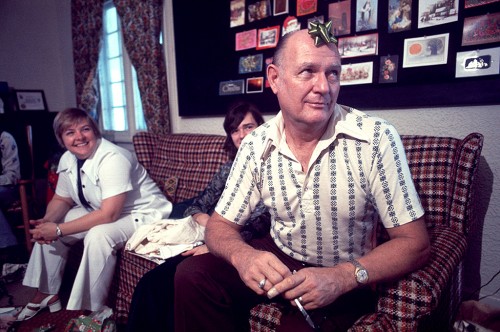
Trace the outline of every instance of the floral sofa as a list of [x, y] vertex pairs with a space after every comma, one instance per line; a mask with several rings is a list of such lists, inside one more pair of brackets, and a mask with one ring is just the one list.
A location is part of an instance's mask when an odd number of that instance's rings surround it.
[[[473, 185], [483, 143], [483, 135], [473, 132], [463, 139], [425, 136], [402, 136], [413, 178], [426, 212], [426, 220], [432, 247], [431, 257], [427, 265], [396, 282], [376, 285], [379, 296], [376, 312], [360, 318], [350, 331], [412, 331], [447, 330], [451, 325], [453, 317], [462, 297], [462, 261], [467, 245], [467, 233], [474, 221]], [[227, 158], [222, 148], [224, 140], [223, 136], [197, 134], [174, 134], [162, 136], [141, 132], [134, 137], [134, 147], [139, 160], [169, 198], [177, 203], [195, 195], [204, 188], [218, 168]], [[121, 252], [115, 275], [111, 300], [117, 322], [122, 324], [126, 322], [130, 303], [134, 288], [142, 275], [157, 264], [127, 252]], [[252, 331], [275, 331], [281, 315], [280, 308], [272, 303], [254, 307], [250, 313], [250, 326]], [[379, 240], [384, 241], [386, 234], [381, 230]]]

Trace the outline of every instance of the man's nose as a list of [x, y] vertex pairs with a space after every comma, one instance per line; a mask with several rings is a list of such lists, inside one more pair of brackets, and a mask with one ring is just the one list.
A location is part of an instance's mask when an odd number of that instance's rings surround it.
[[327, 93], [329, 90], [330, 86], [327, 78], [325, 74], [318, 74], [317, 77], [314, 87], [317, 91], [323, 93]]

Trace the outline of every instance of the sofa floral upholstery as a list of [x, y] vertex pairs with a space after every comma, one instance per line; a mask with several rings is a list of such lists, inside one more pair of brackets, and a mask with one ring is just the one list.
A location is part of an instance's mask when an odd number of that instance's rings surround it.
[[[431, 240], [431, 257], [427, 265], [396, 282], [376, 285], [380, 295], [376, 312], [362, 317], [352, 326], [351, 331], [402, 331], [435, 330], [438, 325], [449, 327], [462, 295], [461, 264], [467, 245], [467, 233], [474, 221], [473, 186], [484, 137], [476, 132], [462, 139], [439, 137], [402, 135], [410, 169], [426, 213], [426, 221]], [[149, 133], [139, 133], [134, 138], [134, 146], [139, 160], [146, 168], [152, 177], [164, 191], [170, 190], [172, 196], [172, 188], [165, 188], [165, 181], [175, 176], [177, 185], [173, 202], [179, 202], [195, 195], [204, 188], [218, 168], [227, 158], [222, 149], [224, 136], [194, 134], [173, 134], [160, 137]], [[115, 299], [115, 317], [119, 323], [126, 323], [131, 297], [135, 286], [142, 275], [157, 265], [127, 252], [119, 252], [120, 258], [115, 275], [114, 289]], [[250, 325], [252, 331], [275, 331], [282, 313], [276, 304], [271, 303], [257, 306], [250, 311]], [[379, 236], [380, 241], [386, 240], [386, 233], [381, 229]]]

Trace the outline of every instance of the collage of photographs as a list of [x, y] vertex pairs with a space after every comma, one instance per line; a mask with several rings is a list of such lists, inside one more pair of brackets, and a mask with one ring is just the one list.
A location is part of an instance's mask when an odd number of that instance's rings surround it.
[[[466, 0], [462, 3], [457, 0], [344, 0], [325, 4], [316, 0], [231, 0], [228, 27], [234, 31], [234, 51], [239, 59], [233, 80], [220, 82], [219, 95], [263, 92], [267, 86], [265, 77], [266, 65], [272, 61], [272, 49], [276, 47], [280, 37], [289, 32], [305, 28], [313, 21], [324, 23], [332, 21], [332, 34], [338, 38], [339, 51], [343, 60], [341, 79], [341, 85], [354, 85], [376, 83], [397, 83], [402, 71], [408, 68], [455, 64], [454, 78], [500, 75], [500, 12], [485, 11], [482, 15], [469, 15], [482, 6], [488, 6], [500, 0]], [[379, 46], [384, 42], [391, 45], [392, 51], [382, 53]], [[440, 33], [428, 33], [432, 28], [443, 26]], [[457, 45], [450, 45], [456, 42], [458, 30], [462, 36]], [[255, 22], [266, 22], [259, 25]]]

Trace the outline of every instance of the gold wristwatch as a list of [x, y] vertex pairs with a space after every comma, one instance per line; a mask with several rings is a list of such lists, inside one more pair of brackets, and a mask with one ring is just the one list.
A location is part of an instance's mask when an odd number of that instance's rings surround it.
[[368, 272], [364, 266], [360, 264], [357, 260], [353, 259], [349, 262], [355, 266], [355, 270], [354, 275], [358, 284], [362, 285], [366, 285], [368, 283], [369, 277]]

